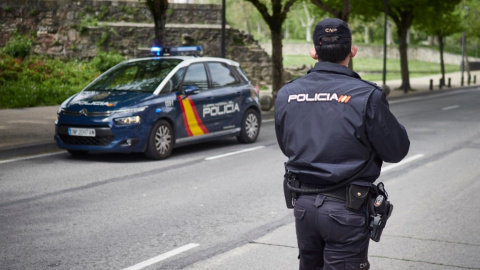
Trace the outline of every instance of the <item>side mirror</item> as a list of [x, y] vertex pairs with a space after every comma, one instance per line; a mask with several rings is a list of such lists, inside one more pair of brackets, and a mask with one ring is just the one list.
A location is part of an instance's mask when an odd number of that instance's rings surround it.
[[184, 91], [185, 95], [189, 95], [198, 94], [200, 91], [199, 87], [191, 85], [187, 85], [189, 86], [185, 86]]

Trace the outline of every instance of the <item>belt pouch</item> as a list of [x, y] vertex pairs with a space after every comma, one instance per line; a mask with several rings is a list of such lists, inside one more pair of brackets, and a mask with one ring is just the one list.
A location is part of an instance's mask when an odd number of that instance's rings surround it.
[[353, 211], [358, 211], [366, 201], [368, 199], [369, 191], [370, 187], [368, 186], [353, 185], [349, 185], [347, 189], [346, 208]]

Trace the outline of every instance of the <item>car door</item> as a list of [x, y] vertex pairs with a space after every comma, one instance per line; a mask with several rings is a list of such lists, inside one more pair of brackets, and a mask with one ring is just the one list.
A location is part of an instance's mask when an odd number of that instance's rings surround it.
[[[212, 120], [211, 119], [203, 117], [203, 108], [208, 104], [213, 103], [214, 98], [209, 90], [209, 86], [207, 74], [203, 63], [192, 63], [186, 70], [182, 85], [183, 95], [179, 96], [180, 105], [185, 129], [188, 137], [197, 136], [201, 136], [210, 133], [212, 123], [208, 120]], [[188, 91], [192, 89], [196, 89], [196, 91]]]
[[206, 64], [211, 84], [211, 89], [210, 91], [213, 98], [213, 103], [206, 104], [203, 109], [203, 116], [211, 123], [212, 131], [221, 131], [235, 128], [235, 119], [239, 116], [242, 103], [242, 96], [239, 78], [235, 74], [226, 63], [220, 62], [207, 62]]

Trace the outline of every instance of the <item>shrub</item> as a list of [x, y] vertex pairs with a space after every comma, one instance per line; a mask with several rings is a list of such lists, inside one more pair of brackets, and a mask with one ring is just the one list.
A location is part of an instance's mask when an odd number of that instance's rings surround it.
[[24, 58], [28, 56], [30, 53], [33, 43], [33, 39], [25, 36], [20, 35], [17, 30], [15, 30], [12, 37], [9, 39], [2, 50], [3, 52], [4, 53], [13, 57], [20, 57]]
[[101, 73], [90, 63], [81, 61], [71, 60], [67, 62], [43, 56], [31, 56], [24, 58], [15, 58], [6, 54], [0, 54], [0, 108], [16, 108], [37, 106], [58, 105], [70, 96], [78, 92], [99, 75]]
[[88, 15], [83, 17], [82, 18], [79, 24], [74, 25], [74, 27], [80, 34], [84, 34], [90, 26], [98, 26], [98, 22], [97, 19], [96, 19], [91, 16]]

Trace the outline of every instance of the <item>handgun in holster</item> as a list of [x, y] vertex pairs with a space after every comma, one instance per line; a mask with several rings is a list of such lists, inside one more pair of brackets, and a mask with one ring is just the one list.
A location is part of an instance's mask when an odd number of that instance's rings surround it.
[[289, 185], [296, 188], [300, 188], [300, 182], [296, 177], [296, 176], [292, 174], [287, 170], [286, 171], [284, 177], [284, 184], [283, 182], [284, 194], [287, 208], [291, 209], [294, 208], [295, 202], [297, 198], [298, 198], [300, 194], [291, 190], [288, 186]]
[[369, 204], [370, 220], [369, 227], [371, 231], [371, 235], [370, 238], [374, 241], [379, 242], [384, 228], [388, 220], [392, 213], [393, 209], [393, 205], [388, 200], [388, 195], [384, 188], [384, 184], [381, 182], [377, 185], [372, 185], [372, 197]]

